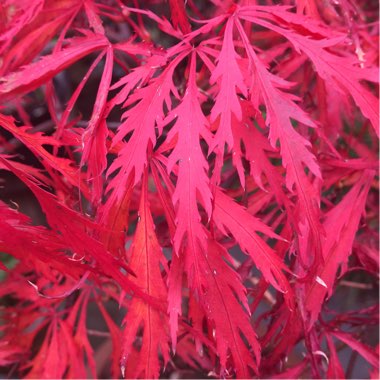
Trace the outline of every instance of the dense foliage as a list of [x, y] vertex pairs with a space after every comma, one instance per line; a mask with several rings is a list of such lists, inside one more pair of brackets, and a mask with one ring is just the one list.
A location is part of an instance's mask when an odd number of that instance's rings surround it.
[[341, 378], [354, 376], [355, 363], [363, 363], [364, 375], [378, 378], [377, 334], [378, 240], [378, 16], [377, 1], [353, 0], [213, 0], [205, 1], [187, 0], [3, 0], [0, 6], [0, 161], [2, 183], [0, 209], [1, 328], [0, 365], [9, 376], [36, 378], [136, 377], [183, 376], [262, 378]]

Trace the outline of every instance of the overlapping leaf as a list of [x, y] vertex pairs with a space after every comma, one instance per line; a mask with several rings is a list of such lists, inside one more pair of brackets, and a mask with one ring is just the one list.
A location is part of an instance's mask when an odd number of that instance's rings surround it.
[[[165, 364], [169, 358], [168, 354], [169, 350], [168, 342], [169, 338], [168, 321], [165, 304], [167, 297], [167, 290], [160, 271], [160, 264], [165, 262], [154, 229], [154, 225], [147, 197], [147, 181], [145, 177], [142, 188], [138, 222], [132, 247], [130, 264], [137, 275], [133, 282], [147, 293], [160, 301], [162, 308], [156, 310], [139, 298], [135, 298], [131, 301], [124, 321], [125, 329], [123, 335], [121, 366], [123, 376], [132, 377], [155, 378], [159, 377], [160, 367], [158, 356], [162, 354]], [[141, 347], [135, 367], [132, 373], [128, 369], [130, 362], [129, 356], [139, 328], [143, 328]]]

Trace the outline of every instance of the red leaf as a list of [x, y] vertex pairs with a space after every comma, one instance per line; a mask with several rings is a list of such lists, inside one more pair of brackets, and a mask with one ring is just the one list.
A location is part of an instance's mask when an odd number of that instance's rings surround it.
[[366, 171], [359, 180], [346, 195], [341, 202], [327, 213], [324, 225], [327, 235], [324, 241], [323, 246], [324, 263], [317, 269], [316, 280], [310, 284], [308, 288], [305, 303], [305, 307], [310, 313], [309, 325], [311, 326], [318, 317], [324, 300], [326, 295], [331, 296], [337, 272], [340, 266], [347, 265], [348, 258], [351, 253], [354, 239], [359, 226], [360, 219], [364, 209], [367, 196], [373, 176], [372, 172]]
[[169, 0], [170, 9], [174, 27], [176, 28], [180, 27], [181, 31], [186, 34], [191, 32], [191, 28], [188, 19], [186, 12], [185, 6], [186, 2], [183, 0]]
[[379, 361], [378, 356], [375, 352], [375, 350], [369, 347], [355, 339], [350, 334], [342, 332], [331, 331], [330, 334], [337, 338], [348, 345], [351, 349], [357, 352], [369, 363], [375, 368], [378, 369], [379, 367]]
[[345, 378], [345, 374], [341, 364], [333, 341], [330, 335], [329, 334], [325, 334], [325, 335], [329, 349], [330, 354], [329, 357], [328, 369], [326, 374], [328, 379], [343, 379]]
[[[238, 275], [224, 260], [228, 261], [227, 251], [213, 240], [208, 239], [207, 254], [199, 254], [193, 262], [195, 274], [200, 278], [199, 282], [204, 290], [200, 294], [200, 302], [204, 309], [206, 316], [210, 322], [209, 326], [210, 332], [216, 341], [217, 350], [223, 372], [228, 369], [227, 364], [228, 353], [231, 354], [233, 362], [232, 366], [235, 370], [238, 378], [252, 378], [249, 367], [257, 373], [260, 362], [260, 346], [248, 317], [248, 305], [245, 290]], [[253, 353], [246, 347], [245, 338], [252, 349]], [[189, 250], [187, 260], [191, 258]]]
[[[371, 122], [377, 134], [379, 135], [379, 111], [378, 100], [361, 82], [365, 80], [378, 83], [379, 79], [378, 69], [374, 68], [368, 68], [362, 67], [364, 62], [359, 62], [357, 58], [352, 56], [342, 57], [331, 53], [325, 48], [329, 48], [343, 41], [346, 36], [340, 36], [327, 39], [330, 32], [320, 26], [318, 26], [308, 18], [300, 15], [296, 17], [292, 13], [283, 11], [283, 8], [260, 7], [244, 7], [238, 14], [242, 18], [259, 24], [275, 31], [283, 35], [293, 44], [297, 51], [303, 51], [313, 63], [315, 68], [318, 73], [325, 81], [335, 85], [337, 89], [350, 94], [362, 112]], [[299, 33], [294, 33], [294, 25], [295, 21], [304, 28], [310, 34], [305, 36]], [[323, 33], [325, 38], [321, 39], [316, 39], [310, 38], [316, 31]], [[279, 22], [277, 16], [280, 16], [285, 22], [285, 28], [275, 25]], [[270, 20], [275, 23], [269, 23], [259, 18]]]
[[223, 151], [225, 143], [231, 149], [233, 145], [233, 137], [231, 127], [233, 114], [239, 122], [242, 118], [242, 112], [238, 97], [235, 89], [239, 89], [244, 96], [247, 96], [247, 89], [244, 83], [242, 74], [237, 61], [238, 56], [235, 51], [233, 37], [233, 28], [234, 22], [233, 18], [229, 18], [226, 25], [223, 43], [218, 59], [218, 63], [210, 79], [211, 84], [219, 80], [218, 86], [219, 90], [215, 100], [215, 104], [212, 109], [210, 118], [213, 123], [220, 115], [220, 120], [216, 135], [210, 147], [212, 151], [217, 145]]
[[[147, 152], [150, 144], [155, 145], [156, 141], [156, 135], [155, 128], [158, 127], [160, 135], [162, 133], [164, 114], [164, 106], [171, 108], [172, 101], [171, 94], [178, 94], [172, 79], [174, 70], [183, 57], [181, 56], [170, 63], [163, 73], [158, 77], [152, 80], [148, 86], [136, 89], [135, 93], [130, 96], [125, 106], [138, 102], [135, 106], [126, 111], [123, 115], [124, 122], [119, 126], [118, 131], [113, 140], [113, 146], [121, 141], [128, 133], [133, 132], [131, 137], [121, 150], [117, 159], [114, 160], [108, 171], [110, 173], [120, 169], [116, 179], [111, 182], [110, 187], [114, 189], [119, 199], [121, 195], [122, 185], [129, 174], [134, 173], [134, 185], [138, 184], [147, 162]], [[140, 73], [133, 73], [126, 77], [121, 83], [125, 84], [123, 97], [129, 94], [132, 89], [141, 79], [146, 78], [151, 74], [152, 67]], [[163, 61], [162, 57], [159, 57], [159, 63]], [[117, 99], [117, 103], [121, 101], [122, 97]]]
[[207, 162], [202, 152], [199, 139], [202, 136], [209, 144], [211, 136], [207, 126], [207, 120], [203, 114], [198, 99], [198, 91], [195, 78], [195, 74], [196, 54], [192, 53], [190, 65], [190, 71], [188, 85], [184, 96], [180, 105], [169, 114], [169, 118], [177, 118], [166, 139], [170, 140], [176, 137], [177, 141], [176, 145], [169, 157], [167, 165], [167, 169], [170, 174], [174, 166], [178, 161], [178, 176], [176, 188], [173, 197], [173, 203], [178, 206], [176, 214], [176, 231], [174, 239], [174, 247], [176, 252], [179, 252], [180, 247], [185, 237], [191, 242], [199, 241], [200, 247], [204, 246], [203, 236], [200, 220], [201, 220], [197, 205], [197, 198], [199, 200], [209, 216], [211, 215], [211, 192], [209, 186], [209, 181], [206, 173], [208, 168]]
[[77, 37], [70, 40], [70, 46], [64, 49], [47, 56], [42, 57], [39, 61], [29, 64], [16, 73], [12, 73], [1, 79], [0, 90], [0, 101], [4, 102], [16, 96], [32, 91], [52, 78], [61, 71], [83, 57], [93, 52], [107, 47], [110, 44], [104, 36], [87, 33], [86, 37]]
[[0, 53], [3, 53], [7, 46], [9, 46], [13, 39], [17, 34], [23, 28], [30, 23], [33, 19], [37, 17], [44, 5], [44, 0], [37, 0], [30, 3], [19, 2], [15, 4], [10, 3], [8, 4], [2, 4], [5, 12], [8, 12], [8, 18], [6, 21], [9, 23], [4, 23], [0, 28], [0, 39], [3, 43], [1, 46]]
[[27, 127], [17, 127], [14, 122], [14, 118], [0, 114], [0, 126], [13, 134], [16, 138], [22, 142], [38, 157], [48, 170], [52, 168], [61, 173], [64, 178], [72, 185], [76, 187], [80, 187], [84, 194], [88, 194], [87, 186], [80, 180], [78, 169], [73, 166], [71, 161], [63, 158], [55, 157], [44, 148], [43, 145], [60, 146], [60, 142], [49, 136], [45, 136], [39, 132], [31, 134], [31, 133], [32, 129]]
[[270, 228], [247, 212], [244, 208], [236, 203], [221, 191], [217, 189], [215, 193], [213, 220], [218, 228], [227, 236], [226, 229], [229, 231], [245, 253], [249, 254], [257, 267], [262, 273], [265, 279], [270, 283], [278, 290], [284, 293], [284, 295], [290, 307], [293, 308], [294, 302], [294, 296], [289, 284], [285, 276], [281, 271], [288, 270], [282, 261], [256, 232], [261, 232], [270, 237], [279, 238], [276, 234], [272, 232]]
[[100, 201], [102, 192], [102, 187], [103, 183], [101, 176], [106, 168], [107, 164], [106, 156], [107, 152], [106, 145], [106, 140], [108, 133], [107, 126], [104, 115], [108, 93], [112, 78], [113, 66], [113, 51], [111, 46], [108, 46], [106, 53], [106, 59], [104, 71], [99, 86], [99, 88], [91, 118], [86, 129], [82, 135], [83, 153], [81, 160], [82, 165], [87, 163], [87, 174], [88, 178], [93, 184], [92, 200]]
[[61, 333], [57, 325], [57, 321], [53, 320], [49, 327], [41, 348], [33, 362], [33, 367], [26, 377], [31, 378], [43, 378], [47, 379], [52, 378], [63, 378], [66, 369], [68, 357], [66, 353], [67, 347], [65, 340], [61, 338]]
[[[121, 366], [123, 377], [127, 368], [128, 377], [158, 378], [160, 371], [160, 364], [157, 355], [162, 354], [165, 364], [169, 358], [168, 354], [169, 350], [168, 318], [165, 312], [153, 308], [142, 300], [134, 297], [129, 304], [128, 311], [123, 323], [125, 327], [123, 335]], [[149, 208], [147, 196], [147, 178], [144, 177], [139, 212], [139, 217], [132, 247], [130, 265], [137, 274], [135, 279], [131, 280], [148, 294], [159, 300], [162, 307], [166, 310], [167, 291], [160, 270], [160, 264], [165, 262], [154, 229], [154, 223]], [[129, 356], [139, 328], [143, 328], [141, 347], [139, 351], [137, 364], [132, 373], [128, 372]]]
[[[298, 218], [299, 244], [299, 250], [304, 267], [308, 267], [308, 276], [313, 275], [316, 265], [322, 260], [321, 243], [321, 235], [325, 234], [319, 219], [319, 196], [304, 171], [304, 164], [319, 180], [322, 176], [315, 157], [309, 150], [311, 143], [293, 128], [290, 120], [295, 120], [309, 127], [315, 127], [314, 123], [306, 113], [295, 103], [296, 97], [280, 89], [291, 89], [291, 84], [281, 78], [270, 73], [259, 59], [251, 45], [241, 24], [238, 20], [236, 24], [241, 36], [251, 64], [254, 68], [254, 81], [251, 86], [258, 86], [265, 105], [267, 114], [266, 121], [270, 125], [269, 140], [274, 148], [279, 139], [282, 164], [286, 169], [286, 186], [292, 192], [295, 185], [299, 198], [300, 213]], [[257, 96], [252, 100], [256, 110], [259, 111], [259, 100]], [[315, 255], [310, 255], [310, 250]]]

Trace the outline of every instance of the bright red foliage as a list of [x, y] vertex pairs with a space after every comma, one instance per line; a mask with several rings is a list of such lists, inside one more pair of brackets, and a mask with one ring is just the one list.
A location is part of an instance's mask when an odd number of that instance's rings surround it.
[[[0, 364], [8, 375], [33, 378], [138, 377], [181, 376], [181, 370], [212, 377], [269, 378], [339, 378], [352, 376], [353, 364], [345, 365], [341, 351], [351, 350], [351, 363], [360, 355], [367, 363], [370, 377], [379, 376], [375, 334], [378, 323], [376, 293], [378, 273], [378, 137], [379, 131], [377, 2], [358, 0], [239, 0], [168, 0], [4, 0], [0, 6], [0, 164], [3, 194], [0, 203], [1, 339]], [[11, 186], [22, 188], [30, 202], [17, 205]], [[369, 295], [363, 302], [344, 303], [356, 291]], [[96, 330], [90, 327], [94, 318], [101, 318]], [[38, 209], [34, 213], [27, 210], [29, 203]]]

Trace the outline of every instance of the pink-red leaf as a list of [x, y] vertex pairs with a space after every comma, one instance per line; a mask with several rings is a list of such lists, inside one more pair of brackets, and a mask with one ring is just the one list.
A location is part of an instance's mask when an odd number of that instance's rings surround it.
[[340, 266], [347, 265], [348, 258], [351, 253], [354, 239], [359, 226], [360, 219], [364, 210], [367, 196], [373, 176], [373, 172], [367, 170], [359, 180], [346, 195], [342, 201], [327, 213], [324, 225], [326, 232], [326, 238], [323, 243], [323, 249], [324, 263], [317, 269], [316, 280], [310, 284], [305, 301], [305, 307], [310, 313], [309, 325], [312, 325], [317, 318], [321, 309], [324, 299], [326, 295], [331, 296], [337, 272]]
[[200, 106], [198, 98], [199, 95], [196, 83], [195, 73], [195, 52], [191, 57], [189, 81], [185, 94], [179, 106], [172, 111], [168, 117], [176, 119], [175, 123], [167, 137], [170, 140], [176, 137], [177, 139], [176, 145], [169, 157], [167, 166], [168, 172], [171, 172], [174, 165], [178, 162], [178, 176], [176, 188], [173, 197], [173, 202], [177, 206], [176, 221], [177, 227], [174, 239], [174, 246], [177, 253], [186, 235], [189, 241], [202, 239], [200, 225], [201, 220], [197, 204], [198, 198], [208, 215], [211, 215], [211, 192], [209, 186], [209, 181], [207, 176], [208, 164], [203, 154], [199, 140], [201, 136], [209, 143], [211, 135], [207, 127], [208, 124]]
[[234, 48], [233, 31], [233, 27], [234, 23], [233, 18], [229, 18], [226, 25], [223, 43], [218, 59], [218, 63], [213, 72], [209, 82], [213, 83], [218, 82], [219, 91], [216, 97], [214, 106], [211, 112], [211, 121], [213, 122], [220, 116], [220, 120], [217, 132], [210, 148], [212, 149], [217, 146], [223, 151], [226, 143], [231, 150], [233, 143], [233, 138], [231, 125], [233, 114], [239, 122], [242, 117], [242, 111], [236, 91], [238, 88], [245, 97], [247, 94], [247, 89], [244, 83], [242, 74], [237, 61], [238, 56]]
[[81, 163], [87, 165], [87, 174], [88, 178], [93, 184], [92, 199], [99, 202], [101, 198], [103, 182], [101, 176], [107, 166], [106, 153], [107, 155], [106, 140], [108, 134], [106, 122], [104, 115], [108, 93], [112, 78], [113, 66], [113, 51], [111, 46], [108, 46], [106, 53], [106, 58], [104, 71], [99, 86], [99, 88], [91, 118], [87, 128], [82, 136], [83, 152]]
[[9, 74], [0, 80], [0, 101], [5, 101], [33, 90], [45, 83], [61, 71], [83, 57], [95, 51], [105, 48], [110, 43], [103, 35], [87, 34], [86, 37], [76, 37], [70, 40], [70, 45], [62, 50], [47, 56], [42, 57], [39, 61], [30, 64], [24, 67], [17, 72]]
[[362, 343], [355, 339], [350, 334], [342, 332], [332, 331], [329, 333], [341, 341], [345, 343], [353, 350], [357, 352], [369, 363], [375, 368], [378, 369], [379, 367], [379, 361], [378, 356], [375, 352], [375, 350]]
[[285, 294], [285, 297], [290, 307], [294, 304], [294, 297], [288, 281], [282, 271], [288, 270], [282, 261], [256, 232], [261, 232], [270, 237], [278, 237], [270, 228], [247, 212], [243, 207], [239, 205], [217, 188], [215, 194], [213, 220], [218, 228], [227, 235], [226, 229], [229, 231], [245, 253], [249, 254], [257, 267], [262, 273], [265, 279], [277, 289]]
[[[136, 278], [131, 280], [148, 294], [159, 300], [164, 311], [155, 309], [140, 299], [135, 297], [129, 304], [127, 314], [124, 320], [124, 326], [121, 365], [123, 377], [127, 373], [128, 377], [158, 378], [160, 371], [159, 354], [163, 356], [165, 364], [169, 358], [168, 354], [169, 350], [168, 318], [165, 312], [166, 308], [167, 290], [161, 274], [160, 263], [164, 263], [164, 258], [154, 230], [154, 225], [147, 196], [147, 181], [145, 177], [143, 182], [137, 227], [132, 247], [130, 264], [136, 274]], [[138, 354], [138, 361], [133, 372], [128, 372], [129, 361], [128, 357], [131, 353], [132, 347], [139, 329], [143, 327], [141, 347]]]

